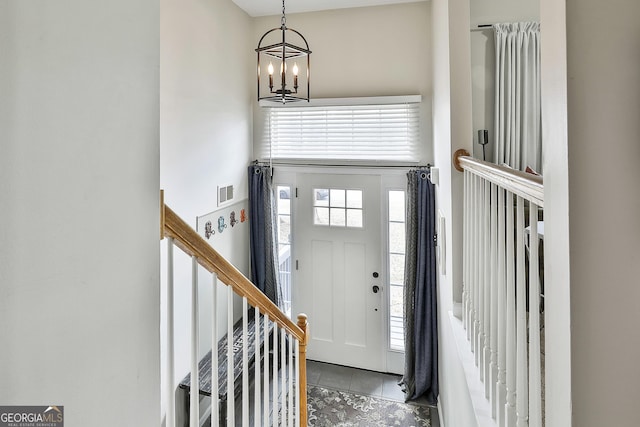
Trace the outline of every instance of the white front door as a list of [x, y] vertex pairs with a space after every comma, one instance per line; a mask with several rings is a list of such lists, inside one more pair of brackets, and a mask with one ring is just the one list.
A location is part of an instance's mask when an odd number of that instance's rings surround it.
[[298, 173], [297, 186], [295, 240], [297, 251], [297, 297], [294, 302], [294, 312], [305, 312], [309, 315], [311, 336], [307, 350], [309, 359], [379, 371], [385, 371], [386, 329], [384, 321], [386, 312], [383, 266], [380, 175], [347, 175]]

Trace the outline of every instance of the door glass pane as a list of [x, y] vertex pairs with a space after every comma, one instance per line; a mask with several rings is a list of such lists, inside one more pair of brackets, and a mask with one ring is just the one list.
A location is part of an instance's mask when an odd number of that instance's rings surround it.
[[404, 253], [405, 249], [405, 224], [403, 223], [391, 222], [389, 225], [389, 249], [391, 253]]
[[405, 196], [404, 191], [397, 191], [393, 190], [389, 192], [389, 220], [396, 222], [405, 222], [405, 203], [404, 198]]
[[314, 206], [329, 206], [329, 190], [327, 189], [314, 189]]
[[362, 228], [363, 226], [363, 214], [362, 210], [358, 209], [347, 209], [347, 224], [345, 224], [349, 227], [353, 227]]
[[290, 195], [291, 191], [290, 192], [290, 187], [286, 186], [277, 186], [277, 207], [279, 215], [290, 215], [290, 199], [291, 199]]
[[362, 191], [360, 190], [347, 190], [346, 197], [347, 195], [347, 205], [346, 203], [347, 208], [351, 208], [362, 209]]
[[402, 254], [391, 254], [389, 258], [390, 258], [390, 284], [397, 284], [401, 285], [404, 281], [404, 260], [405, 256]]
[[392, 316], [401, 317], [403, 316], [403, 286], [392, 285], [390, 288], [391, 299], [390, 312]]
[[314, 210], [314, 224], [317, 225], [329, 225], [329, 208], [321, 207], [315, 207]]
[[334, 207], [330, 208], [330, 225], [333, 226], [338, 226], [343, 227], [346, 225], [345, 214], [345, 209], [341, 208], [332, 208]]
[[345, 207], [345, 190], [341, 189], [331, 189], [330, 192], [330, 206], [333, 207]]
[[404, 349], [404, 336], [403, 313], [403, 286], [390, 286], [390, 347], [393, 349], [403, 351]]
[[291, 238], [290, 215], [278, 215], [278, 243], [282, 244], [285, 243], [287, 244], [291, 242]]

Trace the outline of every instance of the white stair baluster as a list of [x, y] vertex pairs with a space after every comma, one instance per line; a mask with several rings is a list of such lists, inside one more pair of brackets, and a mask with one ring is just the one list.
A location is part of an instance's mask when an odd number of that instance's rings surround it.
[[466, 300], [468, 289], [468, 281], [467, 277], [468, 269], [468, 264], [469, 258], [467, 253], [468, 247], [468, 230], [467, 221], [469, 212], [468, 211], [468, 204], [467, 199], [469, 194], [468, 185], [468, 179], [469, 173], [465, 171], [463, 174], [463, 266], [462, 301], [462, 319], [463, 327], [468, 331], [467, 324], [468, 317], [467, 314], [467, 300]]
[[288, 354], [289, 358], [288, 367], [289, 368], [288, 375], [288, 412], [288, 426], [293, 427], [294, 425], [293, 403], [294, 399], [294, 390], [293, 386], [294, 382], [293, 369], [293, 345], [294, 339], [293, 335], [289, 334], [288, 337]]
[[492, 415], [495, 420], [497, 417], [497, 402], [498, 356], [497, 352], [498, 348], [498, 266], [498, 227], [497, 222], [498, 206], [497, 197], [498, 189], [495, 184], [491, 184], [490, 221], [490, 261], [489, 268], [490, 272], [489, 276], [490, 308], [490, 343], [489, 347], [490, 351], [489, 378], [488, 382]]
[[273, 339], [273, 365], [272, 370], [273, 374], [272, 379], [273, 379], [272, 410], [272, 423], [273, 427], [278, 427], [278, 371], [277, 373], [278, 365], [278, 328], [277, 324], [274, 324]]
[[514, 196], [512, 192], [508, 192], [505, 203], [506, 207], [506, 229], [507, 233], [506, 240], [506, 323], [506, 365], [505, 369], [506, 379], [506, 390], [505, 419], [507, 427], [514, 427], [516, 424], [516, 364], [517, 347], [516, 340], [516, 285], [514, 263], [515, 258], [514, 243], [514, 233], [515, 229], [514, 220]]
[[227, 426], [235, 426], [235, 398], [234, 391], [235, 387], [234, 370], [234, 328], [234, 311], [233, 306], [234, 293], [231, 288], [227, 288], [227, 370]]
[[516, 332], [517, 348], [516, 397], [517, 427], [526, 427], [528, 424], [528, 395], [527, 340], [526, 297], [525, 291], [526, 287], [525, 281], [524, 252], [525, 248], [524, 241], [524, 202], [522, 197], [518, 196], [517, 201], [516, 236], [516, 271], [517, 277], [516, 288], [517, 308], [516, 306], [517, 326]]
[[262, 425], [261, 420], [261, 401], [260, 397], [261, 387], [260, 375], [261, 363], [261, 359], [260, 338], [261, 334], [260, 325], [260, 311], [258, 306], [256, 306], [254, 315], [255, 323], [255, 335], [254, 340], [255, 344], [254, 387], [254, 425], [258, 426]]
[[246, 297], [243, 297], [243, 309], [242, 313], [243, 319], [243, 326], [242, 343], [243, 347], [242, 390], [242, 423], [243, 427], [249, 427], [249, 371], [248, 352], [248, 302]]
[[300, 383], [300, 342], [297, 340], [295, 340], [295, 376], [296, 390], [295, 411], [296, 417], [295, 426], [305, 427], [307, 426], [300, 426], [301, 422], [300, 407], [301, 406], [300, 399], [299, 385]]
[[474, 282], [473, 305], [473, 335], [474, 343], [473, 348], [475, 359], [475, 365], [480, 368], [480, 313], [480, 253], [480, 245], [481, 203], [481, 186], [480, 178], [474, 176], [474, 210], [473, 215], [474, 227], [473, 235], [474, 243], [473, 248], [474, 269], [473, 278]]
[[470, 275], [470, 263], [471, 235], [470, 237], [471, 228], [468, 220], [471, 218], [471, 204], [469, 201], [471, 197], [471, 190], [470, 186], [471, 176], [470, 172], [464, 171], [464, 204], [463, 211], [464, 219], [462, 235], [464, 240], [463, 277], [462, 300], [462, 305], [463, 323], [467, 336], [469, 340], [469, 286], [471, 281], [469, 277]]
[[165, 400], [166, 410], [166, 427], [175, 427], [175, 401], [174, 396], [175, 392], [174, 385], [174, 349], [175, 345], [174, 340], [174, 260], [173, 255], [174, 239], [170, 236], [167, 240], [167, 278], [166, 301], [166, 337], [167, 341], [166, 346], [166, 369], [165, 373], [166, 377]]
[[486, 188], [484, 180], [480, 180], [480, 206], [479, 204], [480, 214], [478, 251], [479, 265], [479, 274], [478, 278], [479, 284], [479, 332], [480, 336], [479, 341], [479, 361], [480, 378], [483, 384], [485, 380], [486, 328], [486, 296], [485, 292], [486, 284], [485, 280], [486, 260], [485, 240], [486, 238], [486, 206], [485, 202], [486, 196]]
[[506, 364], [506, 278], [505, 263], [506, 265], [505, 242], [506, 237], [505, 228], [505, 191], [501, 187], [498, 191], [497, 244], [497, 276], [496, 274], [498, 292], [497, 315], [498, 332], [497, 353], [498, 358], [497, 361], [497, 412], [496, 416], [498, 427], [505, 427], [506, 380], [505, 368]]
[[199, 318], [198, 289], [198, 264], [196, 256], [192, 256], [192, 270], [191, 309], [191, 375], [190, 398], [190, 427], [199, 427], [199, 371], [198, 367], [199, 359], [199, 327], [198, 322]]
[[476, 212], [475, 198], [476, 200], [475, 184], [476, 178], [474, 174], [470, 179], [470, 191], [471, 193], [469, 199], [470, 204], [469, 227], [469, 283], [469, 316], [467, 338], [470, 342], [471, 346], [471, 351], [475, 353], [475, 322], [476, 282], [476, 258], [475, 260], [476, 250], [475, 246], [476, 238], [476, 232], [477, 230], [475, 226]]
[[538, 206], [530, 202], [529, 265], [529, 375], [529, 427], [542, 427], [541, 384], [541, 357], [540, 334], [540, 312], [539, 253], [538, 228]]
[[217, 317], [218, 313], [218, 288], [217, 275], [213, 272], [212, 289], [212, 328], [211, 326], [212, 336], [211, 365], [211, 414], [212, 426], [219, 426], [219, 414], [220, 410], [219, 399], [219, 381], [218, 338], [218, 321]]
[[264, 384], [263, 395], [263, 407], [264, 411], [263, 420], [261, 426], [265, 426], [269, 425], [269, 397], [270, 393], [269, 382], [269, 367], [270, 363], [269, 358], [270, 351], [269, 336], [269, 318], [268, 314], [264, 314], [264, 363], [263, 380]]
[[285, 425], [286, 421], [286, 400], [287, 396], [286, 393], [287, 389], [286, 384], [286, 372], [287, 374], [286, 364], [287, 360], [286, 355], [286, 333], [284, 329], [281, 329], [281, 338], [280, 336], [281, 348], [280, 356], [281, 364], [281, 383], [280, 389], [281, 395], [279, 399], [281, 405], [280, 409], [281, 419], [281, 424]]
[[491, 236], [490, 232], [491, 214], [491, 185], [489, 181], [485, 179], [484, 186], [484, 221], [483, 228], [484, 232], [483, 241], [483, 268], [484, 276], [483, 285], [483, 328], [484, 338], [483, 357], [485, 396], [488, 400], [490, 397], [490, 384], [491, 386], [490, 367], [491, 313], [491, 282], [490, 284], [491, 248], [490, 244]]

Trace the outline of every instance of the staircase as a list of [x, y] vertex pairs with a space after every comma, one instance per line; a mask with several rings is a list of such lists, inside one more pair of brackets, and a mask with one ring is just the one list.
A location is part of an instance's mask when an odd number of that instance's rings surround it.
[[[163, 372], [165, 387], [164, 393], [165, 427], [176, 427], [176, 389], [183, 390], [187, 395], [188, 426], [193, 427], [202, 425], [200, 404], [202, 396], [211, 396], [211, 425], [242, 426], [307, 426], [306, 365], [306, 347], [308, 340], [308, 326], [306, 314], [299, 314], [296, 324], [258, 289], [238, 270], [215, 250], [183, 220], [165, 204], [161, 195], [161, 239], [167, 238], [166, 275], [166, 367]], [[177, 386], [174, 380], [175, 372], [174, 290], [174, 251], [176, 247], [191, 257], [191, 371]], [[212, 307], [218, 307], [218, 284], [228, 286], [226, 325], [220, 325], [215, 308], [211, 319], [212, 343], [218, 343], [203, 358], [199, 358], [199, 343], [200, 303], [198, 299], [198, 281], [202, 268], [211, 275]], [[234, 314], [234, 298], [242, 299], [242, 312]], [[224, 326], [226, 334], [220, 339], [216, 332]], [[203, 418], [209, 417], [208, 411]]]

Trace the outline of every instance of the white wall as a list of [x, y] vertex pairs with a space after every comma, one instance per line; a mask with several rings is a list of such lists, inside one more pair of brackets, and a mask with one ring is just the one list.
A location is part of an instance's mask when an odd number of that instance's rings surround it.
[[440, 409], [446, 426], [477, 426], [461, 361], [458, 354], [449, 315], [461, 284], [461, 214], [460, 205], [462, 197], [461, 174], [452, 167], [452, 153], [459, 148], [471, 149], [470, 133], [471, 129], [471, 101], [468, 24], [469, 20], [469, 3], [465, 0], [433, 0], [432, 22], [433, 28], [433, 67], [434, 157], [436, 166], [440, 168], [440, 183], [436, 186], [437, 205], [446, 220], [446, 274], [438, 276], [439, 361]]
[[158, 425], [159, 420], [159, 283], [158, 189], [159, 185], [158, 102], [158, 2], [143, 0], [29, 2], [12, 0], [0, 2], [0, 198], [0, 343], [0, 402], [4, 405], [65, 405], [66, 426]]
[[195, 221], [196, 216], [216, 210], [216, 185], [234, 184], [236, 201], [247, 197], [247, 167], [251, 157], [251, 109], [253, 97], [254, 44], [249, 17], [229, 0], [214, 0], [206, 2], [195, 0], [161, 0], [161, 91], [160, 106], [161, 128], [161, 184], [165, 191], [166, 200], [178, 214], [189, 221]]
[[545, 195], [545, 311], [547, 325], [554, 325], [545, 329], [546, 350], [545, 359], [545, 396], [546, 426], [559, 427], [571, 426], [571, 346], [570, 275], [569, 185], [567, 131], [567, 109], [566, 36], [565, 1], [541, 0], [541, 24], [544, 29], [541, 33], [541, 114], [543, 135]]
[[504, 22], [515, 22], [523, 20], [537, 20], [540, 16], [540, 0], [474, 0], [470, 2], [470, 13], [471, 23], [474, 27], [480, 24], [490, 24]]
[[[235, 200], [240, 201], [248, 197], [247, 180], [247, 168], [252, 158], [252, 118], [254, 51], [257, 40], [253, 40], [250, 17], [229, 0], [215, 0], [204, 2], [197, 0], [162, 0], [160, 23], [160, 108], [161, 186], [165, 191], [165, 202], [179, 215], [196, 229], [196, 217], [217, 210], [216, 186], [234, 184]], [[189, 370], [189, 338], [191, 271], [191, 261], [176, 250], [175, 291], [175, 333], [177, 350], [175, 354], [175, 382], [179, 382]], [[228, 231], [225, 239], [211, 239], [212, 246], [245, 274], [249, 275], [249, 244], [247, 236], [235, 234], [233, 239]], [[200, 319], [200, 357], [208, 352], [212, 341], [209, 320], [211, 316], [211, 275], [201, 270], [199, 275]], [[219, 321], [226, 321], [226, 286], [220, 284], [219, 301], [217, 312]], [[238, 300], [234, 312], [237, 318], [241, 313]], [[161, 333], [165, 333], [163, 314]]]
[[576, 426], [585, 427], [606, 425], [627, 426], [637, 425], [637, 398], [640, 394], [640, 335], [637, 330], [640, 319], [637, 303], [640, 299], [640, 256], [638, 214], [640, 210], [640, 169], [637, 164], [640, 157], [640, 20], [640, 3], [633, 0], [618, 0], [604, 3], [592, 0], [567, 0], [568, 144], [569, 202], [571, 267], [571, 292], [573, 421]]
[[[493, 161], [495, 146], [493, 139], [495, 138], [494, 126], [495, 56], [494, 31], [490, 28], [482, 31], [470, 31], [471, 45], [471, 56], [473, 107], [473, 153], [476, 158], [482, 159], [482, 148], [478, 143], [477, 131], [481, 129], [489, 129], [489, 143], [485, 148], [487, 161]], [[470, 28], [475, 28], [479, 25], [505, 22], [540, 21], [539, 0], [471, 0], [470, 5]]]
[[[421, 111], [422, 117], [422, 128], [421, 132], [426, 154], [423, 163], [431, 161], [431, 97], [432, 91], [431, 64], [431, 5], [428, 1], [388, 6], [366, 7], [297, 14], [287, 14], [287, 26], [301, 32], [307, 40], [312, 51], [310, 91], [311, 98], [326, 98], [410, 95], [421, 94], [423, 98]], [[280, 25], [280, 16], [255, 18], [253, 26], [255, 43], [267, 30]], [[262, 135], [263, 124], [258, 107], [256, 107], [254, 136], [256, 145], [261, 142], [257, 137]]]

